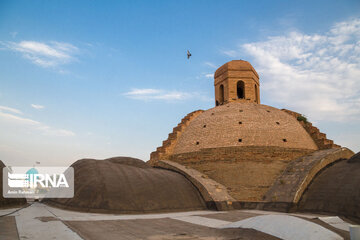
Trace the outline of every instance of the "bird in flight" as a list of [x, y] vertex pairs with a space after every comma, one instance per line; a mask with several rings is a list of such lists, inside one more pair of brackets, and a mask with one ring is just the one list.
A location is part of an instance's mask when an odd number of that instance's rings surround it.
[[190, 54], [189, 50], [187, 50], [187, 58], [188, 60], [191, 56], [191, 52]]

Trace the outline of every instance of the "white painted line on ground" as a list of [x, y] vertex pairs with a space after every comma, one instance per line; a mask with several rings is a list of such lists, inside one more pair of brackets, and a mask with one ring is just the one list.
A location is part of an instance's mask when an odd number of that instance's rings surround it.
[[18, 209], [20, 208], [10, 208], [8, 209], [0, 209], [0, 216], [3, 215], [5, 215], [12, 212], [17, 210]]
[[120, 215], [112, 214], [107, 214], [87, 213], [64, 210], [48, 206], [46, 206], [47, 210], [52, 213], [58, 218], [64, 221], [92, 221], [115, 220], [124, 220], [147, 219], [156, 219], [167, 218], [187, 216], [198, 215], [206, 215], [210, 214], [225, 213], [218, 211], [199, 211], [177, 212], [170, 213], [150, 214], [124, 214]]
[[349, 231], [350, 224], [348, 223], [347, 223], [340, 218], [336, 216], [332, 216], [334, 217], [319, 217], [320, 220], [334, 227], [345, 231]]
[[208, 218], [199, 216], [184, 216], [180, 217], [171, 217], [171, 219], [179, 220], [182, 221], [198, 225], [214, 228], [219, 228], [226, 225], [230, 224], [231, 222], [215, 219]]
[[36, 218], [39, 217], [54, 217], [45, 207], [42, 203], [35, 203], [34, 204], [26, 208], [19, 211], [15, 218], [18, 231], [20, 239], [25, 239], [30, 240], [34, 239], [49, 240], [59, 239], [64, 240], [82, 240], [79, 236], [60, 221], [52, 221], [44, 222]]
[[221, 228], [249, 228], [253, 229], [287, 240], [301, 240], [305, 239], [310, 240], [317, 240], [321, 239], [328, 240], [340, 240], [344, 238], [335, 233], [319, 225], [312, 222], [301, 219], [297, 217], [286, 215], [280, 214], [282, 215], [277, 214], [275, 215], [265, 215], [253, 217], [224, 226]]

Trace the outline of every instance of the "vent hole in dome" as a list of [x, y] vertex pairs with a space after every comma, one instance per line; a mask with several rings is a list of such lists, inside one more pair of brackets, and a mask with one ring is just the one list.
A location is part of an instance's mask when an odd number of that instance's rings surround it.
[[204, 127], [202, 128], [206, 128], [206, 124], [202, 126]]
[[242, 142], [242, 139], [238, 139], [238, 142]]
[[269, 112], [271, 111], [267, 110], [268, 113], [271, 113]]
[[278, 125], [280, 125], [280, 123], [278, 122], [275, 123]]
[[243, 110], [239, 110], [239, 112], [243, 112]]
[[242, 122], [240, 121], [237, 123], [242, 124]]
[[214, 115], [214, 113], [211, 113], [211, 115]]
[[198, 142], [197, 140], [196, 145], [199, 145], [199, 141]]
[[282, 138], [283, 142], [287, 142], [287, 139], [283, 139]]

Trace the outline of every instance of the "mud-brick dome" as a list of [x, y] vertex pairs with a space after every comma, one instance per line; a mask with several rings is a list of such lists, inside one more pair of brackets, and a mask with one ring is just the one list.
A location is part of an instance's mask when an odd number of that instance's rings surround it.
[[[154, 166], [161, 167], [167, 162], [174, 162], [184, 166], [188, 169], [193, 169], [201, 173], [203, 178], [207, 177], [225, 186], [229, 194], [238, 201], [251, 202], [264, 201], [271, 186], [276, 182], [278, 177], [287, 169], [288, 165], [294, 161], [305, 156], [311, 157], [314, 152], [332, 148], [340, 148], [303, 117], [298, 113], [285, 109], [281, 110], [267, 105], [260, 104], [260, 85], [259, 76], [249, 62], [241, 60], [233, 60], [220, 67], [214, 74], [215, 107], [205, 111], [201, 110], [195, 111], [184, 117], [169, 136], [157, 150], [151, 153], [149, 163]], [[296, 170], [302, 173], [306, 168], [299, 163], [299, 167], [289, 167], [286, 173], [292, 173]], [[342, 148], [339, 155], [332, 155], [331, 161], [318, 161], [324, 164], [345, 156]], [[278, 196], [273, 194], [270, 199], [275, 202]], [[309, 164], [318, 162], [308, 160], [304, 163]], [[289, 183], [298, 182], [290, 177]], [[298, 192], [296, 186], [292, 192]], [[281, 186], [285, 181], [279, 180]], [[322, 169], [315, 167], [307, 169]], [[299, 177], [299, 182], [305, 181]], [[330, 151], [330, 155], [334, 153]]]
[[61, 208], [78, 211], [109, 213], [139, 213], [162, 212], [200, 210], [205, 209], [206, 205], [200, 194], [190, 181], [181, 175], [174, 172], [161, 169], [152, 168], [141, 160], [127, 157], [117, 157], [103, 160], [87, 159], [78, 160], [73, 165], [75, 178], [74, 185], [74, 198], [63, 198], [45, 199], [46, 202]]
[[270, 146], [286, 148], [308, 149], [317, 150], [318, 148], [311, 137], [301, 125], [294, 117], [279, 109], [264, 105], [252, 103], [233, 102], [213, 108], [203, 112], [199, 116], [192, 120], [178, 139], [174, 149], [173, 154], [192, 152], [198, 151], [205, 148], [215, 148], [235, 146], [241, 147], [250, 146], [259, 146], [266, 147]]

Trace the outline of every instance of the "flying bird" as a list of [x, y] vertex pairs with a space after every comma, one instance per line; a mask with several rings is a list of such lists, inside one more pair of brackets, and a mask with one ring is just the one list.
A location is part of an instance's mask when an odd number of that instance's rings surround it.
[[188, 60], [191, 56], [191, 52], [190, 54], [189, 50], [187, 50], [187, 58]]

